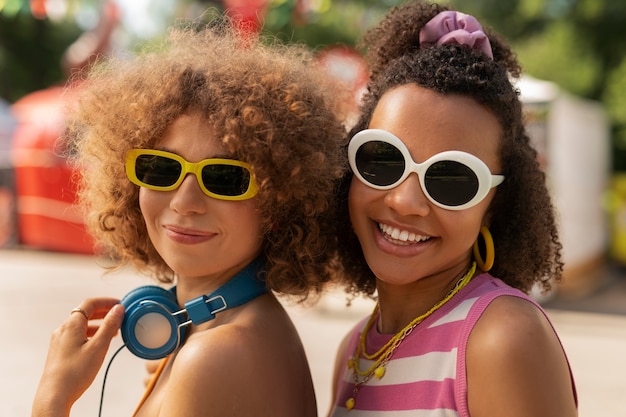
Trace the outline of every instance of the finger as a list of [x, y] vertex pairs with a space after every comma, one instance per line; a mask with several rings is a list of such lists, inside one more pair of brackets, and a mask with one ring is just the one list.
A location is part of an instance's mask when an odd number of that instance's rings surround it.
[[100, 327], [100, 325], [90, 325], [87, 327], [86, 334], [88, 338], [92, 338], [96, 333]]
[[92, 338], [97, 332], [100, 327], [100, 324], [96, 324], [94, 325], [90, 324], [87, 328], [86, 331], [86, 335], [88, 338]]
[[89, 320], [89, 316], [88, 313], [81, 308], [77, 307], [77, 308], [72, 309], [70, 313], [70, 316], [75, 313], [78, 313], [82, 315], [88, 320]]
[[86, 332], [86, 336], [89, 338], [92, 338], [100, 327], [99, 325], [89, 325], [87, 328]]
[[83, 301], [76, 310], [80, 309], [85, 312], [89, 320], [95, 319], [95, 320], [104, 318], [108, 311], [115, 305], [119, 303], [119, 300], [114, 298], [91, 298]]
[[104, 344], [108, 345], [113, 337], [116, 335], [122, 323], [124, 316], [124, 307], [119, 304], [115, 304], [104, 317], [102, 322], [93, 335], [92, 340], [94, 344]]

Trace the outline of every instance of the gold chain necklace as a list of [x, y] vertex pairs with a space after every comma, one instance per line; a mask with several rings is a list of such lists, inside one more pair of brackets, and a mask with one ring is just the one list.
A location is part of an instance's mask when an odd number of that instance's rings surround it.
[[[384, 375], [386, 371], [385, 367], [395, 351], [405, 338], [409, 336], [417, 325], [436, 311], [447, 302], [469, 282], [473, 276], [476, 269], [476, 264], [474, 261], [467, 273], [460, 279], [452, 290], [441, 300], [425, 313], [419, 316], [414, 319], [390, 339], [387, 343], [376, 352], [372, 354], [366, 353], [366, 337], [375, 322], [379, 308], [378, 302], [360, 336], [354, 356], [348, 360], [348, 368], [352, 369], [354, 385], [353, 394], [345, 403], [346, 408], [350, 410], [354, 408], [356, 396], [361, 386], [374, 377], [381, 379]], [[361, 370], [359, 366], [359, 360], [362, 355], [366, 359], [374, 361], [372, 365], [366, 370]]]

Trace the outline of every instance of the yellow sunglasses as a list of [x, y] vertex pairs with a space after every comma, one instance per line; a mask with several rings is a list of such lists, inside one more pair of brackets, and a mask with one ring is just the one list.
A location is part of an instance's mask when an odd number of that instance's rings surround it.
[[217, 199], [235, 201], [253, 198], [257, 194], [258, 189], [249, 164], [237, 160], [216, 158], [206, 159], [196, 163], [189, 162], [177, 154], [160, 150], [148, 149], [132, 149], [127, 152], [125, 164], [127, 176], [132, 183], [151, 190], [170, 191], [178, 188], [188, 173], [192, 173], [196, 176], [199, 186], [206, 195]]

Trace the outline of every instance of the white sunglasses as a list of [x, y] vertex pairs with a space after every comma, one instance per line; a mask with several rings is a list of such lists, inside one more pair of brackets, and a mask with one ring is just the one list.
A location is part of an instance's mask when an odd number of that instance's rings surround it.
[[415, 162], [404, 144], [399, 138], [387, 131], [378, 129], [366, 129], [354, 135], [349, 144], [348, 153], [351, 169], [360, 181], [374, 189], [388, 190], [400, 185], [412, 172], [417, 174], [423, 192], [432, 203], [442, 208], [450, 210], [462, 210], [472, 207], [484, 199], [491, 189], [504, 181], [504, 175], [492, 175], [486, 164], [474, 155], [460, 151], [447, 151], [436, 154], [421, 164]]

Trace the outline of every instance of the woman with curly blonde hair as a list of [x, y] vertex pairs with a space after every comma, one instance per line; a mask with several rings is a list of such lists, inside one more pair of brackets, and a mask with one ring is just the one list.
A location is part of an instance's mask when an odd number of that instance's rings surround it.
[[[317, 410], [307, 359], [294, 326], [273, 293], [292, 295], [302, 300], [320, 291], [331, 276], [336, 244], [333, 224], [335, 184], [347, 167], [342, 150], [346, 130], [341, 122], [341, 89], [315, 68], [311, 52], [297, 46], [265, 46], [258, 40], [238, 37], [227, 23], [196, 32], [192, 29], [172, 30], [163, 46], [130, 59], [111, 59], [98, 64], [81, 86], [76, 108], [72, 110], [69, 132], [73, 151], [83, 171], [80, 200], [87, 209], [88, 224], [100, 248], [120, 266], [129, 264], [166, 284], [175, 284], [175, 291], [145, 286], [119, 300], [104, 298], [84, 300], [54, 334], [33, 409], [33, 416], [67, 416], [73, 403], [91, 383], [100, 367], [111, 339], [120, 327], [126, 346], [138, 356], [162, 361], [135, 416], [316, 416]], [[95, 333], [88, 324], [93, 319], [104, 319]]]

